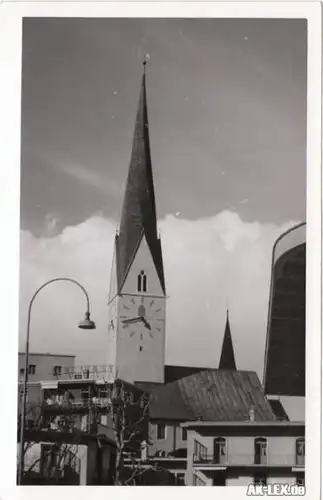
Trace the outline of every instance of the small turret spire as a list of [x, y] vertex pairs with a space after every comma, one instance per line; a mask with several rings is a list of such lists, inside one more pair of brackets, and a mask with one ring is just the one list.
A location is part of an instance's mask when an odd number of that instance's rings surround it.
[[228, 370], [237, 370], [236, 366], [234, 352], [232, 339], [229, 318], [229, 311], [227, 308], [227, 314], [226, 323], [223, 341], [222, 348], [221, 356], [220, 358], [219, 369]]

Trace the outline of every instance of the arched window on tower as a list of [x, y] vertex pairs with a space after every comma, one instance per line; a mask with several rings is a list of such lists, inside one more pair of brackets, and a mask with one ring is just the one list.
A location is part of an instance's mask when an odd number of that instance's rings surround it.
[[137, 279], [137, 291], [140, 292], [147, 292], [147, 277], [144, 271], [142, 270], [138, 276]]

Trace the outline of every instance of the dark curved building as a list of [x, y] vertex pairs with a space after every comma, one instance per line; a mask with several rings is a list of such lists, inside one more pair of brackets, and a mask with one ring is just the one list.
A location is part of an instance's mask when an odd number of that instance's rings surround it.
[[301, 223], [285, 232], [277, 239], [273, 247], [271, 281], [270, 291], [268, 321], [264, 371], [264, 387], [266, 395], [289, 396], [305, 396], [305, 331], [306, 275], [306, 223]]

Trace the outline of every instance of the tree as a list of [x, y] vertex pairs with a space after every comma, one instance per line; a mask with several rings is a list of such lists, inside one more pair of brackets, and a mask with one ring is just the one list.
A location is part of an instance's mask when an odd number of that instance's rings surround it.
[[[115, 380], [112, 387], [111, 394], [111, 415], [113, 426], [116, 445], [115, 485], [123, 485], [130, 484], [143, 470], [138, 461], [134, 459], [143, 451], [143, 443], [147, 443], [144, 446], [147, 447], [149, 442], [148, 434], [149, 430], [149, 406], [152, 398], [135, 387], [120, 380]], [[130, 476], [125, 472], [124, 461], [126, 453], [131, 457], [130, 468]]]
[[[156, 468], [144, 458], [150, 442], [149, 437], [149, 408], [151, 401], [151, 397], [142, 391], [139, 387], [121, 380], [117, 379], [112, 382], [106, 382], [98, 386], [90, 382], [92, 388], [89, 392], [94, 396], [83, 401], [83, 410], [73, 402], [73, 391], [51, 391], [48, 398], [41, 403], [29, 406], [26, 421], [28, 425], [25, 441], [25, 455], [35, 443], [40, 442], [39, 433], [44, 433], [47, 440], [53, 444], [32, 462], [24, 473], [28, 475], [38, 467], [42, 461], [48, 464], [50, 473], [42, 466], [42, 470], [51, 481], [59, 480], [60, 473], [65, 463], [70, 461], [71, 457], [76, 457], [77, 446], [84, 432], [93, 436], [99, 436], [99, 427], [102, 413], [107, 415], [116, 446], [114, 484], [119, 485], [133, 484], [146, 470]], [[80, 414], [84, 409], [84, 405], [87, 412], [87, 428], [81, 430], [81, 421]], [[61, 440], [68, 437], [70, 444]], [[125, 469], [125, 457], [127, 457], [127, 463]], [[106, 397], [101, 397], [104, 392]]]

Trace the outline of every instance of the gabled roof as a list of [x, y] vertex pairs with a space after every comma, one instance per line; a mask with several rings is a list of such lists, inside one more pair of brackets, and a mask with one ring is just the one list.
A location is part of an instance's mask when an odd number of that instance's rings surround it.
[[227, 310], [227, 316], [225, 329], [222, 348], [221, 356], [220, 358], [219, 369], [226, 370], [236, 370], [236, 365], [233, 346], [232, 338], [229, 319], [229, 314]]
[[249, 412], [252, 407], [255, 413], [255, 420], [277, 420], [265, 396], [257, 374], [251, 371], [231, 370], [221, 370], [213, 369], [196, 373], [165, 385], [157, 385], [151, 389], [152, 401], [150, 408], [150, 418], [160, 420], [195, 420], [199, 418], [209, 421], [244, 421], [249, 419]]
[[144, 70], [136, 119], [130, 162], [122, 211], [120, 229], [115, 241], [117, 262], [117, 269], [118, 291], [120, 292], [137, 250], [144, 236], [149, 247], [162, 288], [165, 294], [165, 285], [161, 244], [157, 234], [156, 210], [150, 150], [148, 118], [146, 91], [146, 76]]

